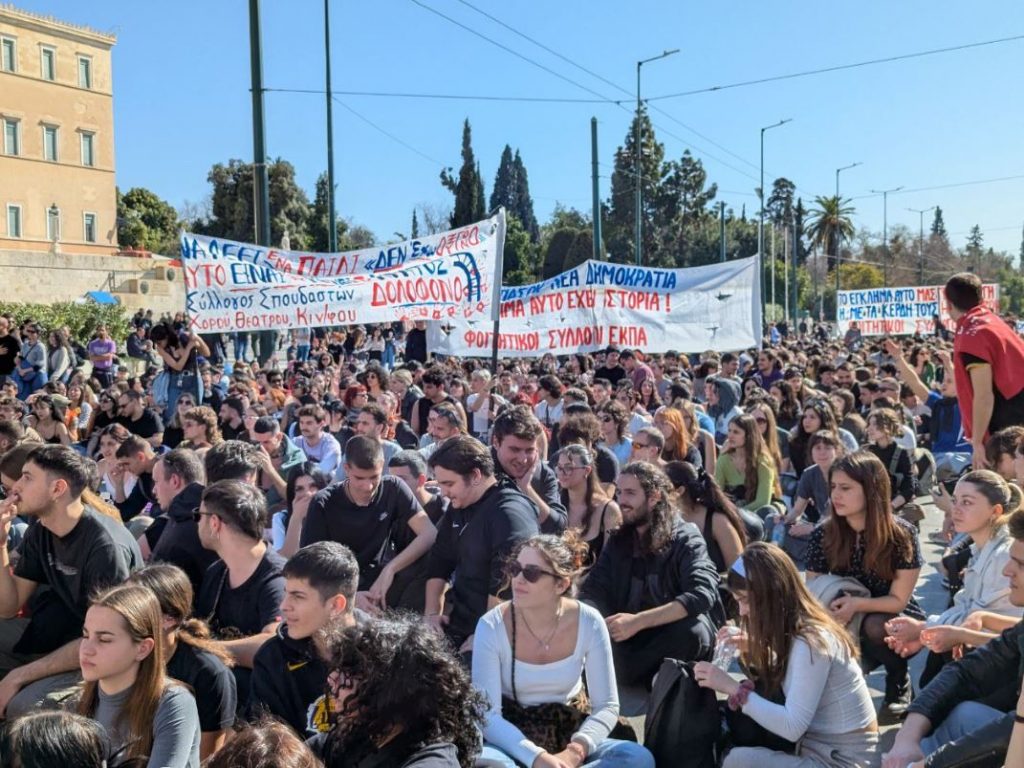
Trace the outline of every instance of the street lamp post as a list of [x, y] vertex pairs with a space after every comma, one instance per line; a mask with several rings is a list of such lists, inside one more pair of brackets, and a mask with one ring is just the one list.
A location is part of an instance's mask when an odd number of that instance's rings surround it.
[[[764, 234], [763, 230], [765, 197], [764, 192], [764, 135], [766, 131], [783, 125], [792, 121], [792, 118], [786, 118], [778, 121], [778, 122], [760, 129], [760, 173], [758, 247], [758, 254], [761, 260], [762, 308], [762, 321], [764, 321], [764, 309], [766, 293], [763, 289], [764, 280], [763, 271], [764, 249]], [[772, 265], [772, 280], [774, 285], [774, 259]]]
[[[835, 265], [835, 274], [837, 321], [838, 319], [838, 296], [840, 289], [840, 275], [842, 234], [841, 230], [837, 233], [836, 242]], [[841, 167], [836, 169], [835, 174], [836, 178], [835, 193], [837, 209], [837, 217], [838, 213], [840, 196], [840, 174], [842, 171], [854, 168], [863, 164], [860, 160], [849, 165]]]
[[642, 262], [642, 179], [641, 168], [642, 146], [641, 107], [641, 65], [665, 58], [679, 52], [679, 48], [665, 51], [660, 55], [646, 59], [637, 62], [637, 100], [635, 138], [635, 228], [635, 253], [636, 263], [639, 267]]
[[887, 195], [902, 190], [903, 186], [884, 190], [871, 190], [872, 194], [883, 194], [883, 265], [884, 287], [888, 287], [888, 272], [889, 248], [887, 234]]
[[918, 285], [924, 285], [924, 266], [923, 243], [923, 217], [925, 213], [935, 210], [937, 206], [933, 206], [925, 209], [919, 209], [907, 208], [906, 211], [915, 212], [919, 214], [919, 238], [918, 249], [919, 253], [918, 264]]

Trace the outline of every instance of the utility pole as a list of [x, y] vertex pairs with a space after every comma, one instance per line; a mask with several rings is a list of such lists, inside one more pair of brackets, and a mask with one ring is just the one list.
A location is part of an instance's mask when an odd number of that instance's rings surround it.
[[872, 194], [883, 194], [883, 265], [884, 287], [888, 287], [888, 281], [889, 247], [887, 235], [887, 195], [902, 190], [903, 186], [884, 190], [871, 190]]
[[254, 156], [254, 222], [256, 245], [271, 246], [268, 170], [266, 163], [263, 75], [261, 41], [260, 0], [249, 0], [250, 42], [253, 134]]
[[660, 55], [646, 59], [637, 62], [637, 100], [635, 138], [635, 257], [637, 266], [642, 265], [642, 180], [642, 135], [641, 112], [642, 107], [641, 94], [641, 69], [643, 64], [652, 62], [672, 55], [679, 52], [679, 48], [665, 51]]
[[[838, 319], [838, 297], [840, 290], [840, 283], [841, 247], [843, 239], [841, 229], [836, 236], [835, 271], [835, 286], [837, 317]], [[863, 164], [860, 160], [849, 165], [841, 167], [836, 169], [835, 174], [836, 179], [835, 190], [837, 213], [838, 218], [840, 206], [840, 173], [845, 170], [851, 169]]]
[[591, 122], [592, 173], [592, 216], [593, 238], [593, 259], [600, 260], [601, 254], [601, 218], [598, 149], [598, 122], [596, 117], [592, 117]]
[[335, 202], [334, 162], [333, 149], [333, 121], [331, 75], [329, 5], [329, 0], [324, 0], [324, 22], [325, 44], [326, 80], [327, 131], [328, 217], [328, 252], [334, 252], [338, 251]]
[[925, 209], [919, 209], [907, 208], [908, 211], [919, 213], [919, 219], [918, 266], [918, 286], [924, 286], [924, 265], [923, 242], [923, 217], [925, 213], [935, 210], [937, 206], [933, 206]]
[[760, 129], [760, 179], [759, 202], [758, 249], [758, 255], [761, 261], [761, 274], [759, 278], [762, 286], [762, 320], [764, 313], [764, 308], [766, 297], [764, 289], [764, 271], [763, 267], [764, 253], [764, 215], [765, 201], [764, 178], [764, 135], [767, 130], [773, 129], [792, 121], [792, 118], [786, 118], [778, 121], [778, 122]]

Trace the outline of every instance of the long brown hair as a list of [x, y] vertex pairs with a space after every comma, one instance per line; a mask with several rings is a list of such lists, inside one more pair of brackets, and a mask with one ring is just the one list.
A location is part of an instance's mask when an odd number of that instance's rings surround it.
[[740, 449], [730, 448], [725, 453], [733, 454], [742, 449], [744, 461], [744, 480], [745, 502], [751, 502], [757, 496], [758, 488], [758, 470], [762, 462], [769, 461], [774, 467], [774, 460], [769, 454], [754, 417], [749, 414], [743, 414], [736, 417], [730, 422], [730, 426], [734, 425], [743, 431], [745, 438], [744, 446]]
[[153, 592], [158, 601], [162, 615], [174, 620], [177, 640], [198, 649], [212, 654], [228, 667], [233, 666], [234, 660], [221, 644], [213, 640], [210, 630], [205, 622], [191, 616], [194, 591], [186, 573], [179, 567], [166, 563], [157, 563], [148, 566], [134, 573], [128, 578], [126, 583], [144, 586]]
[[[589, 467], [585, 496], [586, 510], [580, 526], [580, 535], [585, 537], [589, 529], [596, 508], [610, 499], [600, 485], [594, 455], [592, 451], [579, 444], [569, 444], [562, 448], [554, 458], [551, 466], [556, 466], [559, 458], [564, 455], [574, 466]], [[568, 489], [561, 489], [560, 498], [567, 511], [569, 507], [569, 494]]]
[[786, 674], [792, 642], [798, 637], [824, 654], [830, 653], [828, 635], [834, 637], [848, 658], [857, 658], [857, 650], [853, 640], [845, 628], [833, 618], [809, 591], [790, 557], [778, 547], [764, 542], [753, 542], [741, 554], [743, 576], [734, 568], [729, 570], [728, 585], [731, 590], [747, 592], [750, 611], [742, 620], [748, 636], [748, 649], [744, 658], [765, 688], [764, 694], [770, 696], [779, 691]]
[[766, 424], [765, 433], [761, 436], [768, 452], [775, 462], [777, 474], [781, 474], [783, 463], [777, 429], [777, 422], [774, 410], [766, 399], [765, 401], [756, 402], [749, 406], [747, 410], [757, 423], [757, 413], [765, 419]]
[[[153, 724], [160, 700], [168, 681], [165, 675], [165, 660], [161, 642], [161, 614], [159, 602], [151, 589], [135, 584], [122, 584], [98, 595], [91, 600], [90, 607], [105, 607], [119, 614], [123, 620], [127, 632], [135, 643], [148, 639], [154, 640], [153, 650], [139, 664], [137, 675], [126, 700], [115, 721], [126, 735], [125, 757], [144, 757], [150, 755], [153, 739]], [[84, 686], [77, 712], [87, 717], [94, 717], [98, 703], [98, 681], [87, 681]]]
[[[886, 582], [895, 579], [894, 555], [898, 554], [903, 559], [910, 559], [913, 554], [913, 543], [908, 533], [896, 523], [891, 507], [891, 484], [887, 468], [874, 454], [866, 450], [861, 450], [838, 459], [832, 466], [829, 475], [830, 486], [836, 473], [841, 472], [861, 486], [865, 499], [864, 560], [863, 567], [866, 572], [873, 573]], [[841, 571], [849, 569], [857, 543], [857, 534], [843, 516], [833, 513], [823, 524], [823, 547], [830, 569]]]

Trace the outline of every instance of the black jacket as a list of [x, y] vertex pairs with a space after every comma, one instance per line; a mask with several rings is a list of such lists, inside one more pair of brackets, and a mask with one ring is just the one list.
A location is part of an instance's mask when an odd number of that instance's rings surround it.
[[[549, 516], [540, 526], [540, 532], [545, 534], [560, 535], [564, 532], [568, 524], [568, 514], [565, 507], [561, 502], [560, 489], [556, 474], [546, 462], [541, 461], [530, 482], [531, 487], [541, 498], [549, 508]], [[496, 451], [492, 446], [492, 457], [495, 468], [495, 474], [500, 480], [504, 479], [515, 484], [514, 479], [504, 470], [499, 461]]]
[[[967, 701], [983, 700], [989, 706], [1008, 712], [1014, 709], [1019, 694], [1024, 666], [1024, 624], [1018, 624], [956, 662], [947, 665], [919, 694], [908, 711], [922, 715], [935, 726], [942, 722], [958, 704]], [[927, 768], [960, 768], [964, 766], [1002, 765], [1013, 725], [1013, 714], [1009, 715], [939, 749], [926, 760]]]
[[167, 521], [152, 551], [151, 562], [166, 562], [176, 565], [185, 572], [193, 586], [194, 593], [198, 596], [203, 576], [206, 571], [217, 559], [216, 553], [203, 547], [198, 537], [198, 525], [193, 518], [193, 511], [199, 507], [204, 486], [198, 483], [192, 483], [184, 488], [172, 501], [166, 513]]
[[[620, 613], [635, 613], [666, 605], [675, 599], [685, 608], [689, 618], [707, 614], [716, 627], [724, 623], [725, 616], [719, 595], [719, 577], [716, 567], [710, 558], [701, 531], [694, 525], [677, 519], [673, 525], [671, 542], [662, 552], [642, 559], [634, 557], [634, 535], [631, 529], [625, 529], [612, 535], [583, 584], [580, 599], [594, 606], [605, 617]], [[634, 577], [643, 574], [641, 589], [634, 588]]]
[[516, 545], [538, 533], [536, 507], [511, 481], [504, 480], [488, 489], [478, 502], [467, 508], [456, 509], [450, 505], [437, 526], [437, 538], [428, 556], [427, 577], [447, 580], [455, 574], [453, 586], [449, 593], [453, 607], [448, 628], [450, 637], [464, 639], [473, 634], [478, 620], [487, 610], [488, 596], [499, 595], [506, 583], [506, 563]]
[[[417, 747], [410, 747], [397, 740], [383, 747], [375, 753], [363, 756], [345, 756], [344, 768], [460, 768], [456, 746], [449, 742], [443, 742]], [[327, 734], [319, 734], [306, 741], [307, 745], [318, 758], [324, 759], [327, 741]]]
[[328, 670], [317, 654], [312, 638], [297, 640], [288, 637], [286, 623], [281, 623], [275, 636], [262, 645], [254, 658], [250, 697], [248, 703], [250, 719], [256, 719], [262, 715], [270, 715], [287, 723], [298, 733], [307, 737], [330, 729], [330, 712], [325, 695]]

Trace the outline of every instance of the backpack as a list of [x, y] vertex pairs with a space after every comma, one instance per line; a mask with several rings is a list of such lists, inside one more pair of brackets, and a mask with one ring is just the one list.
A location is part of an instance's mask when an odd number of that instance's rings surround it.
[[662, 663], [654, 683], [648, 703], [644, 745], [652, 754], [657, 765], [679, 765], [680, 757], [686, 755], [686, 768], [714, 768], [717, 764], [715, 749], [721, 733], [721, 718], [714, 690], [699, 687], [693, 673], [693, 663], [666, 657]]

